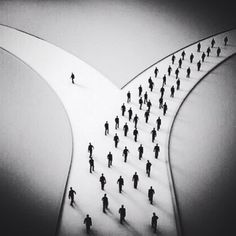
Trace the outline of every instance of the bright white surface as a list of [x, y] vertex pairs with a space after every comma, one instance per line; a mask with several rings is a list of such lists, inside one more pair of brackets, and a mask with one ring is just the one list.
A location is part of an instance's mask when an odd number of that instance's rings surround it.
[[[104, 78], [94, 70], [71, 55], [51, 45], [13, 30], [0, 27], [0, 32], [4, 37], [0, 37], [0, 45], [7, 49], [28, 63], [43, 76], [59, 95], [68, 112], [71, 122], [74, 135], [74, 159], [69, 184], [77, 191], [76, 200], [77, 208], [70, 208], [68, 198], [64, 206], [60, 235], [80, 235], [84, 232], [83, 217], [88, 213], [92, 216], [94, 224], [92, 229], [99, 235], [147, 235], [151, 233], [149, 229], [150, 219], [153, 211], [157, 212], [160, 219], [158, 224], [159, 230], [163, 235], [176, 235], [175, 223], [167, 169], [166, 166], [169, 129], [176, 111], [182, 100], [190, 89], [204, 74], [227, 56], [232, 54], [235, 48], [229, 47], [222, 51], [223, 58], [210, 57], [202, 67], [202, 72], [196, 72], [196, 63], [193, 64], [192, 75], [190, 79], [185, 78], [186, 68], [189, 64], [187, 58], [183, 64], [183, 68], [180, 73], [182, 89], [176, 95], [174, 99], [170, 99], [169, 94], [170, 86], [176, 82], [174, 77], [167, 78], [166, 93], [164, 99], [167, 103], [169, 108], [167, 115], [163, 120], [162, 128], [157, 138], [161, 148], [160, 160], [154, 160], [150, 132], [160, 111], [157, 107], [160, 86], [162, 82], [160, 78], [165, 73], [170, 62], [170, 57], [158, 65], [160, 73], [158, 79], [154, 80], [156, 87], [150, 95], [153, 105], [149, 125], [144, 124], [143, 111], [138, 111], [137, 98], [137, 88], [141, 83], [147, 90], [147, 80], [153, 73], [153, 68], [142, 75], [121, 92], [115, 88]], [[117, 131], [121, 139], [119, 150], [114, 150], [112, 138], [114, 134], [114, 119], [116, 115], [120, 115], [120, 106], [125, 101], [127, 89], [131, 91], [133, 95], [131, 105], [140, 118], [138, 126], [140, 132], [138, 140], [143, 143], [145, 150], [144, 160], [139, 161], [137, 157], [137, 144], [133, 142], [133, 136], [124, 138], [121, 130]], [[101, 198], [104, 193], [100, 189], [99, 179], [101, 172], [105, 175], [108, 182], [105, 188], [109, 198], [111, 212], [106, 215], [102, 213]], [[95, 173], [89, 175], [87, 146], [89, 141], [95, 145]], [[127, 220], [129, 224], [124, 227], [118, 224], [118, 209], [122, 203], [127, 209]], [[139, 173], [140, 179], [139, 190], [135, 191], [132, 187], [131, 178], [135, 170]], [[152, 185], [156, 192], [153, 206], [149, 205], [147, 198], [147, 190]], [[116, 181], [121, 174], [125, 180], [124, 193], [119, 195]], [[153, 163], [151, 178], [145, 177], [145, 165], [147, 158]], [[114, 165], [111, 169], [107, 168], [106, 154], [111, 150], [114, 156]], [[124, 164], [121, 152], [126, 144], [130, 151], [128, 163]], [[104, 124], [107, 119], [110, 124], [110, 136], [104, 137]], [[76, 76], [76, 85], [72, 85], [68, 79], [72, 70]], [[230, 41], [235, 41], [235, 32], [229, 32]], [[188, 56], [190, 51], [196, 51], [196, 45], [185, 50]], [[224, 35], [216, 36], [217, 43], [221, 43]], [[209, 39], [202, 44], [203, 49], [209, 44]], [[120, 121], [122, 127], [127, 117]], [[215, 48], [211, 54], [215, 55]], [[129, 125], [132, 131], [133, 125]]]

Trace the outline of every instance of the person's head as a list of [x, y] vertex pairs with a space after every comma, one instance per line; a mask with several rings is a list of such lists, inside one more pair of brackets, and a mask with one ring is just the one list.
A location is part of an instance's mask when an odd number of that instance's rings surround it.
[[72, 187], [70, 187], [70, 190], [72, 190]]
[[156, 215], [153, 211], [153, 216], [155, 216]]
[[106, 194], [103, 195], [106, 196]]
[[89, 217], [89, 214], [87, 214], [87, 217]]
[[137, 174], [137, 172], [134, 173]]
[[122, 208], [124, 208], [124, 205], [121, 205]]
[[102, 177], [104, 175], [102, 172]]

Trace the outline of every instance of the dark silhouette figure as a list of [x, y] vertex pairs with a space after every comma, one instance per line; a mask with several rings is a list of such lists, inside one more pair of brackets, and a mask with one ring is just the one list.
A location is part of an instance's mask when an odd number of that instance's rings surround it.
[[186, 77], [189, 78], [190, 76], [191, 70], [189, 66], [187, 69], [187, 73]]
[[139, 106], [140, 104], [139, 109], [142, 110], [143, 100], [141, 96], [139, 99]]
[[168, 71], [168, 76], [170, 76], [172, 71], [172, 68], [169, 64]]
[[110, 151], [108, 155], [107, 154], [108, 164], [108, 168], [110, 168], [112, 166], [113, 156]]
[[151, 226], [153, 230], [154, 234], [155, 233], [157, 232], [157, 221], [159, 217], [154, 213], [153, 214], [151, 221]]
[[201, 48], [201, 46], [200, 41], [197, 45], [197, 52], [200, 52]]
[[124, 184], [124, 179], [122, 177], [121, 175], [117, 181], [117, 183], [119, 187], [119, 193], [123, 192], [122, 191], [122, 188]]
[[149, 116], [150, 114], [148, 110], [144, 113], [145, 118], [145, 122], [148, 123]]
[[168, 109], [166, 102], [165, 102], [163, 106], [163, 115], [165, 116]]
[[68, 197], [70, 200], [70, 205], [73, 206], [74, 202], [74, 195], [76, 195], [76, 193], [72, 188], [71, 186], [69, 192]]
[[150, 79], [149, 83], [149, 87], [151, 92], [152, 92], [154, 87], [154, 83], [151, 79], [152, 78], [148, 78]]
[[157, 135], [157, 133], [154, 127], [152, 131], [151, 130], [152, 138], [152, 142], [154, 142]]
[[163, 106], [163, 97], [160, 97], [159, 100], [159, 108], [160, 110]]
[[224, 45], [227, 46], [228, 41], [228, 37], [226, 36], [224, 39]]
[[166, 75], [163, 76], [163, 81], [162, 86], [166, 85]]
[[221, 52], [221, 50], [219, 46], [217, 49], [217, 57], [219, 57]]
[[104, 196], [102, 198], [103, 208], [103, 212], [106, 213], [106, 211], [108, 208], [108, 203], [109, 205], [108, 199], [106, 194], [104, 194]]
[[133, 112], [130, 106], [130, 109], [128, 110], [128, 114], [129, 122], [132, 118]]
[[119, 138], [117, 134], [118, 133], [116, 133], [113, 139], [115, 144], [115, 148], [117, 148], [119, 142]]
[[214, 37], [211, 42], [211, 47], [213, 48], [215, 44], [215, 42]]
[[122, 106], [121, 105], [122, 116], [126, 115], [125, 114], [126, 108], [124, 102]]
[[137, 128], [137, 124], [139, 119], [137, 115], [137, 113], [134, 117], [133, 121], [135, 125], [135, 128]]
[[119, 127], [119, 118], [120, 117], [116, 116], [115, 121], [115, 129], [118, 129]]
[[123, 221], [125, 221], [126, 213], [126, 208], [125, 210], [124, 205], [121, 205], [121, 207], [118, 212], [119, 212], [120, 216], [120, 224], [123, 224]]
[[109, 134], [109, 124], [107, 120], [104, 126], [105, 128], [105, 135]]
[[155, 75], [155, 79], [157, 76], [159, 71], [157, 67], [155, 67], [154, 73]]
[[142, 90], [143, 91], [141, 84], [138, 88], [139, 94], [139, 98], [142, 94]]
[[91, 174], [93, 170], [94, 172], [94, 161], [92, 157], [91, 156], [89, 162], [90, 169], [89, 170]]
[[131, 102], [131, 95], [130, 91], [128, 91], [127, 96], [127, 103]]
[[151, 168], [152, 164], [148, 161], [150, 160], [147, 160], [146, 167], [146, 173], [148, 176], [149, 178], [150, 176]]
[[151, 205], [152, 203], [153, 205], [153, 197], [155, 193], [154, 188], [153, 190], [152, 185], [148, 191], [148, 197]]
[[209, 57], [211, 51], [210, 47], [208, 47], [206, 53], [207, 51], [207, 57]]
[[181, 55], [182, 56], [182, 60], [184, 60], [186, 54], [184, 50]]
[[70, 79], [71, 77], [72, 83], [73, 85], [74, 83], [75, 76], [72, 72]]
[[88, 146], [89, 157], [92, 157], [92, 155], [94, 147], [90, 142]]
[[173, 85], [170, 90], [171, 92], [170, 97], [174, 97], [175, 89]]
[[205, 52], [203, 52], [201, 57], [202, 61], [203, 63], [204, 61], [206, 56]]
[[161, 126], [161, 118], [159, 116], [156, 121], [157, 127], [157, 131], [159, 131]]
[[152, 104], [150, 100], [147, 102], [147, 106], [149, 113], [152, 105]]
[[176, 82], [177, 90], [181, 89], [180, 88], [180, 80], [179, 78]]
[[128, 136], [127, 135], [129, 129], [127, 124], [126, 122], [123, 128], [124, 132], [124, 136]]
[[84, 219], [84, 223], [86, 226], [86, 231], [88, 235], [90, 233], [90, 229], [92, 225], [92, 221], [91, 217], [87, 214], [86, 218]]
[[201, 61], [199, 60], [197, 64], [197, 70], [200, 71], [201, 65]]
[[179, 68], [183, 67], [182, 66], [182, 59], [180, 58], [178, 62], [179, 64]]
[[123, 154], [122, 154], [124, 157], [124, 162], [127, 162], [127, 159], [129, 151], [125, 145], [124, 151], [123, 149]]
[[194, 58], [194, 56], [192, 52], [190, 55], [190, 63], [192, 63]]
[[165, 90], [164, 87], [161, 87], [160, 91], [161, 95], [162, 98], [164, 95]]
[[139, 180], [139, 175], [138, 177], [137, 173], [136, 171], [132, 178], [132, 180], [134, 184], [134, 188], [137, 189], [138, 182]]
[[134, 139], [135, 142], [137, 142], [138, 131], [136, 127], [133, 131]]
[[148, 95], [147, 92], [145, 92], [144, 97], [144, 104], [146, 104], [148, 99]]
[[100, 177], [100, 180], [99, 180], [101, 184], [101, 190], [104, 190], [104, 187], [106, 183], [106, 177], [105, 179], [103, 172]]
[[178, 79], [179, 71], [178, 67], [175, 71], [176, 79]]
[[159, 155], [160, 148], [158, 144], [156, 144], [153, 150], [154, 154], [155, 154], [155, 158], [158, 159], [158, 155]]
[[139, 159], [140, 161], [143, 155], [144, 149], [142, 145], [141, 143], [139, 147], [138, 146]]
[[172, 66], [174, 64], [176, 56], [175, 58], [175, 55], [172, 55], [171, 61], [172, 59]]

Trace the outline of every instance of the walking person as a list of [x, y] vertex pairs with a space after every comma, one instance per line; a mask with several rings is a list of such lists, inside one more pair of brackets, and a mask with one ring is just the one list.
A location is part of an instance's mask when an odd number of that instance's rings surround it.
[[154, 82], [151, 80], [149, 84], [150, 91], [152, 92], [154, 87]]
[[182, 59], [180, 58], [178, 62], [179, 64], [179, 68], [182, 68]]
[[165, 102], [163, 106], [163, 115], [165, 116], [168, 109], [166, 102]]
[[93, 170], [94, 172], [94, 161], [92, 157], [90, 157], [89, 163], [90, 169], [89, 167], [89, 171], [91, 174]]
[[202, 61], [203, 63], [204, 61], [206, 56], [205, 52], [203, 52], [201, 57]]
[[106, 179], [103, 173], [102, 173], [99, 180], [101, 184], [101, 190], [104, 190], [104, 187], [106, 183]]
[[227, 46], [228, 41], [228, 37], [226, 36], [224, 39], [224, 45]]
[[119, 127], [119, 118], [120, 117], [116, 116], [115, 121], [115, 129], [118, 129]]
[[145, 118], [145, 122], [148, 123], [149, 116], [150, 114], [148, 110], [146, 110], [144, 114]]
[[135, 123], [135, 128], [137, 128], [137, 124], [139, 119], [137, 115], [136, 113], [133, 119], [134, 125]]
[[177, 90], [181, 89], [180, 88], [180, 80], [179, 78], [176, 82]]
[[138, 88], [139, 94], [139, 98], [142, 94], [142, 90], [143, 91], [141, 84]]
[[178, 67], [175, 71], [176, 78], [177, 80], [179, 75], [179, 71]]
[[124, 136], [128, 136], [127, 135], [129, 128], [126, 122], [123, 128], [124, 134]]
[[211, 47], [213, 48], [215, 44], [215, 42], [214, 37], [211, 42]]
[[89, 157], [92, 157], [92, 155], [94, 147], [90, 142], [88, 146]]
[[123, 224], [124, 220], [125, 222], [126, 212], [126, 208], [125, 210], [124, 205], [121, 205], [121, 207], [118, 212], [119, 212], [120, 216], [120, 224]]
[[76, 191], [73, 190], [71, 186], [69, 192], [68, 197], [70, 200], [70, 205], [73, 206], [74, 202], [74, 196], [76, 195]]
[[160, 91], [161, 95], [162, 98], [164, 95], [165, 90], [164, 87], [161, 87]]
[[113, 139], [115, 144], [115, 148], [117, 148], [119, 142], [119, 138], [117, 134], [118, 133], [116, 133]]
[[163, 106], [163, 97], [160, 97], [159, 100], [159, 108], [160, 110]]
[[105, 135], [109, 134], [109, 124], [107, 120], [105, 124], [104, 123], [105, 131]]
[[162, 88], [165, 84], [166, 86], [166, 75], [164, 73], [163, 79]]
[[131, 95], [130, 91], [128, 91], [127, 96], [127, 103], [130, 103], [131, 101]]
[[122, 177], [121, 175], [117, 181], [117, 183], [119, 187], [119, 193], [123, 192], [122, 191], [122, 188], [124, 184], [124, 179]]
[[132, 180], [134, 184], [134, 189], [137, 189], [139, 179], [139, 175], [138, 177], [137, 173], [136, 171], [132, 178]]
[[148, 176], [149, 177], [150, 177], [151, 167], [152, 165], [149, 160], [147, 160], [146, 167], [146, 173]]
[[184, 50], [181, 55], [182, 56], [182, 60], [184, 60], [186, 54]]
[[122, 115], [123, 117], [125, 114], [126, 108], [124, 102], [121, 107]]
[[139, 147], [138, 146], [139, 159], [140, 161], [143, 155], [144, 149], [142, 145], [141, 143]]
[[197, 45], [197, 52], [200, 52], [201, 46], [200, 41]]
[[110, 151], [108, 155], [107, 154], [108, 164], [108, 168], [110, 168], [112, 166], [113, 156]]
[[175, 61], [175, 57], [176, 58], [174, 54], [173, 54], [171, 59], [172, 61], [172, 65], [173, 65]]
[[153, 130], [151, 132], [152, 138], [152, 142], [154, 142], [157, 135], [157, 133], [154, 127]]
[[147, 106], [149, 113], [152, 105], [152, 104], [149, 98], [149, 101], [147, 102]]
[[190, 63], [192, 63], [194, 58], [194, 56], [192, 52], [190, 55]]
[[125, 145], [124, 151], [123, 149], [123, 154], [122, 154], [124, 157], [124, 161], [126, 164], [127, 160], [127, 159], [129, 151]]
[[190, 76], [191, 70], [189, 66], [187, 69], [187, 72], [186, 77], [189, 78]]
[[219, 57], [221, 52], [221, 50], [219, 46], [217, 49], [217, 57]]
[[208, 47], [206, 53], [207, 51], [207, 57], [209, 57], [211, 51], [210, 47]]
[[134, 139], [135, 142], [137, 142], [138, 131], [136, 127], [133, 131]]
[[170, 97], [174, 97], [175, 89], [173, 85], [170, 90], [171, 92]]
[[148, 99], [148, 95], [147, 92], [145, 92], [144, 97], [144, 104], [146, 104]]
[[155, 193], [154, 189], [152, 187], [152, 185], [148, 191], [148, 196], [150, 204], [153, 204], [153, 197]]
[[70, 79], [72, 80], [72, 84], [74, 84], [75, 75], [72, 73]]
[[200, 71], [201, 65], [201, 61], [199, 60], [197, 64], [197, 70]]
[[172, 71], [172, 68], [169, 64], [168, 71], [168, 76], [170, 76]]
[[129, 122], [132, 118], [133, 112], [130, 106], [130, 109], [128, 111], [128, 116]]
[[86, 218], [84, 219], [84, 223], [86, 226], [86, 231], [88, 235], [90, 233], [90, 229], [92, 225], [92, 221], [91, 217], [87, 214]]
[[139, 99], [139, 106], [140, 104], [139, 109], [142, 110], [143, 100], [141, 96]]
[[160, 116], [159, 116], [156, 121], [157, 127], [157, 131], [159, 131], [161, 126], [161, 120]]
[[154, 213], [153, 214], [151, 221], [151, 228], [152, 228], [154, 233], [158, 232], [157, 231], [157, 221], [159, 217]]
[[104, 196], [102, 198], [103, 207], [103, 211], [105, 214], [107, 209], [108, 211], [108, 203], [109, 205], [108, 199], [106, 194], [104, 194]]
[[157, 76], [159, 71], [157, 67], [155, 67], [154, 73], [155, 75], [155, 79]]
[[158, 159], [159, 151], [160, 153], [160, 148], [158, 144], [156, 144], [153, 150], [154, 154], [155, 154], [155, 158]]

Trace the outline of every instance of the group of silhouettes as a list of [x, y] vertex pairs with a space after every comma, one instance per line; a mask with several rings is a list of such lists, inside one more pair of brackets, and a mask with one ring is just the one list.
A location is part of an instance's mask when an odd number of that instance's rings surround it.
[[[145, 104], [147, 108], [144, 114], [144, 118], [145, 124], [149, 122], [150, 111], [152, 106], [152, 103], [148, 96], [147, 90], [143, 95], [143, 88], [140, 84], [138, 88], [138, 99], [139, 109], [143, 110], [143, 104]], [[134, 123], [134, 128], [132, 134], [136, 143], [139, 134], [137, 126], [140, 119], [137, 114], [133, 115], [133, 111], [131, 107], [127, 110], [124, 102], [121, 107], [121, 115], [125, 117], [126, 110], [128, 114], [128, 121]], [[176, 90], [174, 84], [170, 89], [170, 97], [174, 97], [175, 91], [180, 89], [180, 82], [179, 73], [186, 55], [185, 51], [183, 50], [178, 61], [178, 65], [175, 71], [176, 85]], [[165, 73], [162, 79], [162, 85], [160, 89], [159, 109], [163, 109], [163, 116], [165, 116], [168, 109], [166, 102], [163, 101], [167, 77]], [[202, 51], [201, 58], [197, 63], [197, 71], [200, 71], [202, 63], [204, 63], [206, 57], [209, 57], [216, 43], [214, 38], [212, 38], [210, 47], [207, 47], [206, 52]], [[89, 172], [91, 173], [95, 170], [93, 155], [94, 147], [90, 142], [88, 146], [89, 160]], [[153, 144], [159, 130], [160, 130], [162, 121], [160, 115], [156, 120], [156, 128], [154, 127], [151, 131], [151, 138]], [[126, 209], [123, 204], [122, 204], [118, 211], [120, 218], [120, 222], [122, 225], [125, 221], [126, 213]], [[102, 203], [102, 210], [105, 214], [108, 209], [109, 201], [106, 193], [101, 199]], [[157, 225], [158, 217], [154, 211], [151, 220], [151, 226], [154, 232], [157, 232]], [[84, 222], [85, 226], [88, 234], [92, 225], [92, 218], [87, 214]], [[155, 191], [151, 185], [147, 193], [150, 204], [153, 204], [153, 198]], [[73, 206], [76, 193], [71, 186], [69, 192], [70, 205]], [[139, 179], [137, 172], [135, 172], [132, 177], [133, 184], [133, 188], [137, 190]], [[122, 193], [124, 184], [124, 180], [122, 176], [120, 176], [117, 181], [119, 193]], [[144, 148], [141, 143], [137, 150], [137, 156], [140, 161], [143, 158]], [[101, 189], [103, 192], [107, 182], [103, 172], [99, 179], [101, 185]], [[113, 163], [113, 156], [110, 151], [107, 155], [107, 164], [109, 169]], [[153, 149], [155, 159], [158, 159], [160, 148], [157, 142]], [[127, 162], [129, 151], [126, 145], [122, 152], [125, 164]], [[146, 166], [146, 173], [149, 178], [150, 176], [152, 163], [147, 159]], [[148, 86], [151, 92], [154, 90], [154, 83], [151, 77], [148, 78]], [[117, 148], [120, 140], [116, 132], [113, 138], [115, 148]], [[126, 121], [123, 127], [124, 136], [126, 137], [130, 130]], [[120, 120], [117, 115], [114, 120], [115, 122], [115, 130], [120, 129]], [[109, 135], [109, 124], [107, 120], [104, 125], [105, 131], [105, 135]], [[131, 103], [131, 92], [128, 90], [127, 97], [127, 104]], [[189, 66], [186, 70], [186, 77], [190, 79], [191, 69]], [[170, 64], [167, 69], [168, 76], [171, 76], [172, 70], [173, 70]], [[221, 48], [217, 46], [216, 55], [218, 58], [221, 53]], [[157, 78], [159, 71], [157, 67], [154, 68], [154, 77]], [[194, 55], [192, 52], [189, 56], [190, 63], [192, 64], [194, 59]], [[176, 56], [173, 54], [171, 57], [172, 66], [175, 64]], [[201, 53], [201, 44], [200, 41], [197, 45], [197, 52]], [[226, 46], [228, 42], [228, 38], [227, 35], [224, 39], [224, 45]], [[72, 72], [71, 78], [73, 85], [75, 77]]]

